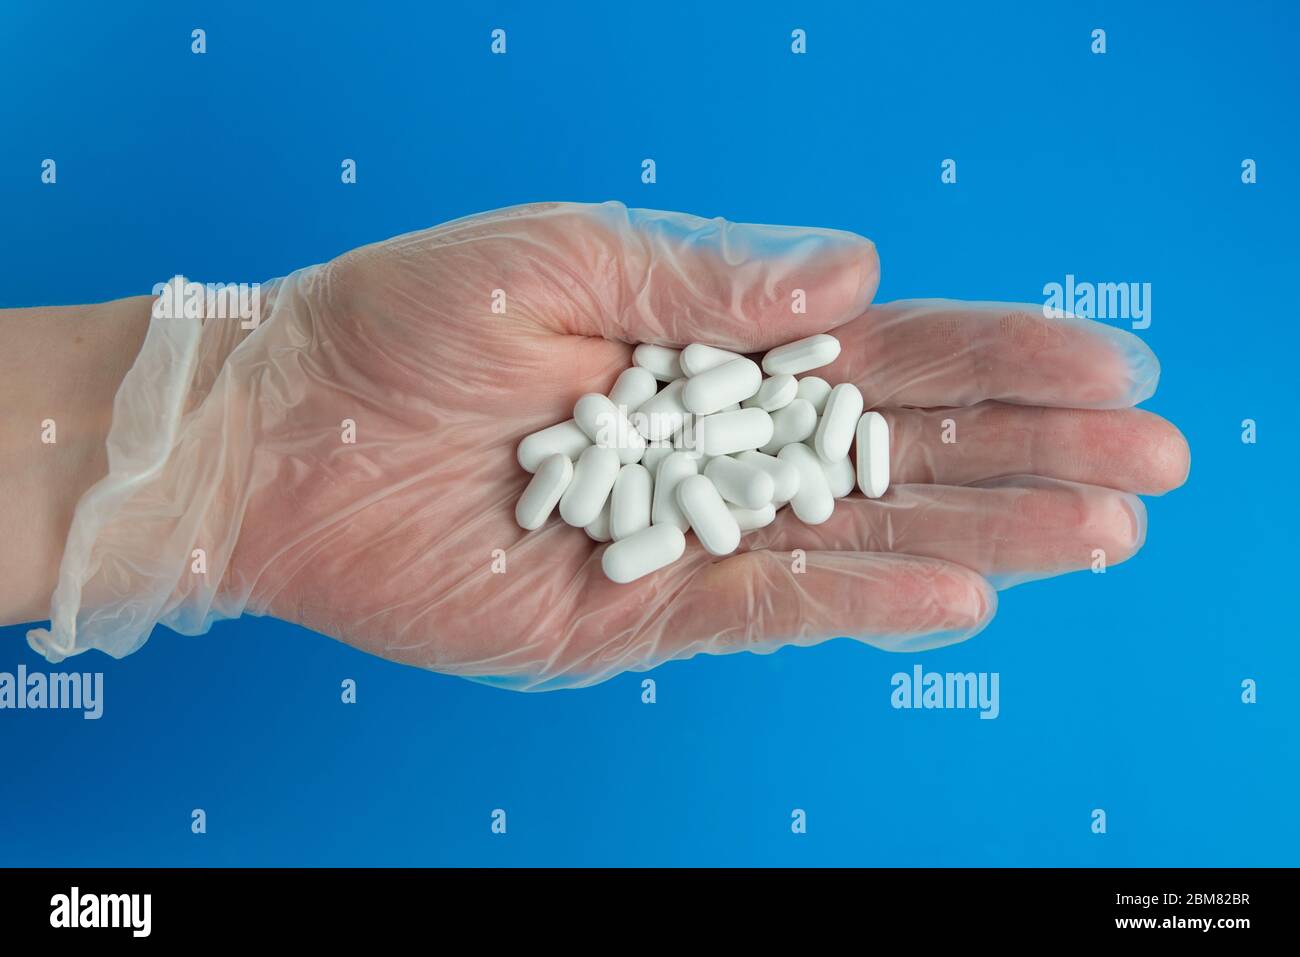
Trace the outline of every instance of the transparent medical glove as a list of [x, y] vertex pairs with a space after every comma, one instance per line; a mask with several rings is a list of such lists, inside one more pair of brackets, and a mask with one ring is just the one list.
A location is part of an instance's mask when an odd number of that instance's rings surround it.
[[[1158, 363], [1137, 337], [1090, 321], [1044, 318], [1041, 307], [934, 300], [873, 306], [879, 263], [871, 242], [832, 230], [735, 224], [611, 204], [538, 204], [482, 214], [359, 249], [263, 287], [262, 323], [250, 332], [233, 320], [155, 319], [116, 400], [109, 443], [110, 473], [79, 502], [53, 600], [51, 629], [28, 637], [51, 661], [94, 647], [119, 657], [138, 649], [158, 622], [187, 635], [244, 612], [285, 618], [385, 658], [525, 690], [576, 686], [700, 653], [763, 651], [847, 635], [886, 649], [919, 649], [963, 640], [983, 629], [995, 612], [997, 586], [1093, 566], [1098, 548], [1113, 566], [1141, 547], [1147, 520], [1137, 493], [1158, 493], [1180, 484], [1188, 468], [1185, 442], [1171, 424], [1132, 407], [1155, 389]], [[786, 509], [727, 558], [710, 557], [690, 536], [684, 559], [630, 585], [614, 585], [601, 574], [601, 546], [555, 517], [531, 534], [516, 526], [513, 505], [530, 477], [515, 462], [520, 437], [570, 417], [577, 396], [609, 390], [639, 341], [678, 346], [698, 341], [750, 353], [826, 330], [842, 339], [841, 358], [815, 375], [855, 383], [891, 424], [893, 487], [880, 501], [850, 496], [821, 527], [805, 527]]]

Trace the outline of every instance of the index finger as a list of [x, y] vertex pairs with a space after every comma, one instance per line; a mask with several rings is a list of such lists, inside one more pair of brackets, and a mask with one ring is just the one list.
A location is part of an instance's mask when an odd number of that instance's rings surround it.
[[868, 408], [888, 406], [932, 407], [973, 405], [990, 399], [1022, 405], [1096, 409], [1128, 408], [1153, 395], [1159, 378], [1159, 363], [1149, 347], [1133, 333], [1095, 321], [1076, 318], [1048, 318], [1039, 305], [947, 300], [907, 300], [871, 306], [862, 316], [833, 331], [844, 347], [836, 362], [815, 373], [830, 382], [853, 382], [862, 390]]

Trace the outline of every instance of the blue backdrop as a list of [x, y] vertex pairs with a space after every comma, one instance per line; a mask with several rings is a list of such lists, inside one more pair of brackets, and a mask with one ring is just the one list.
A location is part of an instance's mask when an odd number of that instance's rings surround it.
[[[931, 4], [598, 4], [566, 10], [525, 3], [144, 3], [7, 5], [0, 19], [0, 306], [84, 302], [147, 292], [161, 277], [268, 278], [359, 245], [480, 210], [539, 199], [607, 200], [749, 221], [826, 225], [859, 231], [877, 241], [884, 265], [880, 299], [931, 295], [1042, 301], [1042, 285], [1065, 277], [1152, 282], [1153, 324], [1141, 334], [1163, 360], [1162, 387], [1148, 406], [1179, 424], [1194, 452], [1189, 485], [1150, 504], [1149, 544], [1131, 563], [1004, 592], [998, 619], [975, 641], [924, 656], [894, 656], [842, 639], [814, 649], [677, 662], [657, 670], [658, 703], [643, 705], [635, 674], [587, 690], [524, 696], [387, 663], [292, 626], [248, 617], [191, 640], [163, 631], [121, 663], [93, 653], [58, 667], [105, 671], [105, 716], [88, 722], [74, 712], [1, 712], [0, 864], [1082, 864], [1295, 864], [1298, 845], [1294, 494], [1297, 217], [1297, 10], [1294, 4]], [[889, 676], [918, 662], [933, 670], [999, 672], [1002, 715], [891, 709]], [[0, 631], [0, 671], [47, 667], [11, 627]], [[42, 159], [58, 160], [58, 185], [40, 183]], [[340, 184], [341, 159], [358, 161], [357, 185]], [[342, 679], [358, 681], [358, 704], [340, 704]], [[958, 184], [939, 182], [943, 159], [958, 160]], [[492, 29], [507, 30], [507, 55], [489, 52]], [[191, 54], [191, 29], [207, 30], [207, 54]], [[1258, 444], [1241, 442], [1242, 419], [1258, 420]], [[208, 833], [191, 834], [191, 809], [207, 811]], [[807, 30], [807, 54], [791, 54], [792, 29]], [[1258, 681], [1258, 704], [1242, 703], [1242, 680]], [[640, 182], [645, 157], [657, 160], [658, 183]], [[495, 808], [507, 810], [508, 834], [490, 832]], [[1107, 30], [1107, 53], [1091, 53], [1093, 28]], [[1091, 832], [1092, 809], [1106, 809], [1107, 834]], [[1242, 184], [1243, 159], [1258, 162], [1258, 183]], [[791, 833], [794, 808], [807, 811], [807, 834]]]

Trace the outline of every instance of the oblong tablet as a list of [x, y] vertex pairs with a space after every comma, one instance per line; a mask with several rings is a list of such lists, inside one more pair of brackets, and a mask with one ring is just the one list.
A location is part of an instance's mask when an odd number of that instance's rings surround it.
[[856, 429], [857, 478], [859, 487], [867, 498], [879, 498], [887, 491], [890, 479], [890, 438], [887, 420], [878, 412], [866, 412], [859, 421]]
[[551, 454], [562, 453], [575, 462], [583, 450], [592, 444], [590, 439], [582, 431], [574, 420], [570, 419], [530, 434], [522, 439], [517, 449], [517, 459], [522, 468], [529, 472], [535, 472], [542, 461]]
[[728, 502], [747, 509], [758, 509], [774, 501], [774, 483], [769, 473], [755, 465], [724, 455], [710, 459], [703, 473], [714, 485], [723, 499]]
[[618, 451], [593, 445], [584, 450], [574, 468], [573, 477], [559, 504], [561, 518], [571, 526], [583, 528], [595, 521], [607, 500], [620, 470]]
[[797, 396], [798, 382], [792, 375], [783, 374], [764, 379], [756, 394], [743, 402], [742, 406], [760, 408], [770, 413], [786, 406]]
[[787, 445], [777, 456], [782, 460], [791, 462], [800, 472], [799, 490], [789, 503], [798, 519], [808, 525], [818, 525], [829, 519], [833, 513], [835, 500], [832, 495], [818, 456], [812, 449], [801, 443]]
[[610, 528], [610, 502], [607, 501], [595, 520], [583, 528], [585, 532], [593, 541], [602, 543], [611, 541]]
[[626, 416], [634, 412], [646, 401], [658, 392], [658, 380], [647, 370], [638, 366], [633, 366], [626, 369], [621, 373], [609, 395], [609, 399], [615, 406], [619, 406]]
[[610, 536], [616, 541], [626, 538], [651, 525], [651, 516], [653, 480], [650, 473], [643, 465], [631, 464], [622, 467], [612, 489], [610, 501]]
[[683, 376], [679, 358], [680, 354], [679, 350], [643, 342], [634, 349], [632, 358], [634, 365], [646, 369], [659, 381], [670, 382]]
[[683, 532], [674, 525], [652, 525], [635, 534], [609, 545], [602, 556], [602, 568], [607, 578], [617, 583], [628, 583], [666, 566], [679, 559], [685, 551], [685, 538]]
[[773, 439], [773, 417], [761, 409], [751, 408], [705, 416], [695, 422], [696, 450], [708, 456], [723, 455], [762, 447]]
[[804, 399], [811, 403], [819, 416], [824, 410], [826, 401], [831, 391], [831, 385], [825, 380], [816, 376], [806, 376], [797, 380], [798, 383], [796, 397]]
[[617, 450], [622, 464], [631, 464], [639, 461], [644, 453], [645, 439], [629, 420], [620, 407], [604, 395], [597, 393], [588, 393], [579, 398], [574, 408], [574, 420], [578, 426], [596, 445]]
[[856, 475], [852, 457], [847, 456], [829, 463], [818, 455], [819, 460], [827, 479], [828, 486], [833, 497], [837, 499], [845, 497], [851, 493], [856, 481]]
[[760, 451], [745, 451], [736, 456], [739, 461], [754, 465], [766, 471], [773, 478], [773, 503], [779, 505], [789, 501], [798, 490], [799, 480], [799, 470], [791, 463]]
[[757, 364], [746, 358], [738, 357], [688, 379], [682, 393], [682, 403], [689, 412], [705, 415], [715, 413], [734, 403], [738, 403], [756, 394], [762, 383], [762, 374]]
[[670, 383], [655, 395], [645, 401], [631, 417], [632, 422], [643, 437], [651, 441], [659, 441], [669, 439], [681, 428], [688, 413], [681, 401], [681, 395], [687, 380], [679, 379]]
[[852, 383], [842, 383], [832, 388], [819, 422], [814, 441], [814, 447], [818, 455], [828, 462], [835, 462], [847, 456], [853, 440], [858, 420], [863, 411], [864, 400], [860, 391]]
[[541, 527], [549, 517], [570, 483], [574, 473], [574, 466], [568, 457], [561, 453], [554, 453], [543, 460], [518, 500], [515, 513], [517, 522], [521, 528], [531, 531]]
[[712, 554], [718, 556], [730, 554], [738, 547], [740, 538], [739, 525], [712, 482], [702, 474], [684, 478], [677, 488], [677, 500], [680, 508], [703, 547]]
[[711, 369], [742, 357], [737, 353], [702, 344], [692, 344], [685, 347], [679, 357], [680, 366], [684, 374], [688, 376], [696, 376]]
[[677, 505], [676, 493], [677, 485], [685, 478], [698, 474], [697, 456], [686, 452], [673, 452], [663, 459], [655, 475], [651, 520], [654, 525], [671, 524], [685, 532], [690, 524]]
[[728, 503], [728, 508], [732, 515], [736, 519], [739, 529], [743, 533], [765, 527], [775, 521], [776, 507], [770, 503], [759, 509], [745, 509]]
[[763, 371], [769, 375], [787, 374], [796, 375], [829, 364], [837, 358], [841, 348], [838, 340], [828, 334], [819, 334], [777, 347], [766, 354], [762, 362]]
[[810, 402], [800, 399], [795, 399], [787, 406], [771, 414], [773, 431], [767, 442], [758, 447], [760, 451], [772, 455], [778, 455], [781, 449], [790, 444], [801, 442], [812, 436], [818, 426], [818, 416]]

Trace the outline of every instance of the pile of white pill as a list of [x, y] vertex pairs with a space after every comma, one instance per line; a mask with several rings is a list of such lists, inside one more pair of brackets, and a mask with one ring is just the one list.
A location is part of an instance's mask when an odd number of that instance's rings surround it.
[[[854, 384], [831, 385], [817, 376], [797, 376], [833, 362], [841, 350], [838, 340], [823, 333], [778, 347], [764, 355], [761, 365], [736, 353], [697, 343], [680, 350], [641, 343], [608, 396], [587, 393], [576, 402], [572, 419], [526, 436], [516, 450], [519, 464], [534, 475], [516, 505], [516, 520], [526, 531], [542, 527], [558, 504], [561, 519], [599, 542], [609, 542], [601, 562], [608, 579], [627, 584], [682, 557], [688, 529], [713, 556], [734, 553], [744, 532], [769, 525], [787, 503], [800, 521], [814, 526], [830, 519], [837, 499], [849, 495], [855, 483], [868, 498], [880, 498], [889, 485], [889, 430], [880, 413], [863, 411], [864, 399]], [[856, 469], [848, 453], [856, 437]]]

